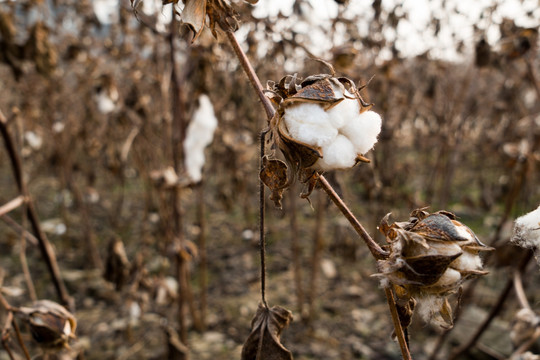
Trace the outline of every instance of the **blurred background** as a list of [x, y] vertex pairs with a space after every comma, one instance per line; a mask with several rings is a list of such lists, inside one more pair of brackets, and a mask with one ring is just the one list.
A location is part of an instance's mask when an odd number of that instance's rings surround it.
[[[137, 17], [129, 0], [0, 0], [0, 106], [21, 156], [25, 181], [45, 232], [53, 246], [68, 293], [74, 297], [78, 339], [67, 358], [98, 359], [185, 359], [177, 342], [178, 256], [184, 256], [188, 267], [186, 306], [187, 345], [192, 359], [238, 359], [259, 301], [258, 204], [259, 133], [266, 127], [266, 115], [222, 32], [215, 39], [207, 28], [193, 45], [187, 27], [171, 26], [173, 5], [151, 0], [134, 1]], [[326, 176], [368, 231], [381, 244], [385, 239], [376, 229], [382, 217], [391, 211], [393, 221], [405, 221], [412, 210], [427, 206], [433, 212], [444, 209], [455, 213], [483, 242], [496, 248], [485, 262], [490, 274], [476, 281], [462, 301], [464, 315], [436, 349], [442, 331], [417, 319], [409, 331], [414, 359], [444, 358], [469, 339], [499, 298], [525, 251], [509, 244], [515, 218], [536, 209], [540, 203], [540, 93], [538, 35], [540, 8], [538, 1], [449, 1], [261, 0], [256, 4], [232, 2], [241, 20], [236, 36], [263, 84], [296, 73], [301, 78], [330, 71], [312, 58], [321, 58], [334, 65], [336, 73], [368, 87], [361, 92], [383, 119], [383, 128], [375, 148], [366, 155], [372, 162]], [[282, 211], [267, 202], [267, 295], [270, 305], [282, 305], [293, 311], [295, 319], [283, 336], [283, 344], [299, 359], [400, 359], [399, 347], [391, 340], [392, 325], [382, 289], [371, 275], [377, 272], [369, 252], [336, 208], [317, 189], [306, 202], [298, 197], [304, 185], [298, 182], [285, 193]], [[2, 292], [12, 305], [26, 304], [35, 297], [59, 300], [37, 246], [21, 241], [20, 230], [9, 221], [30, 228], [21, 208], [0, 221], [0, 268], [3, 280]], [[201, 182], [187, 181], [178, 129], [183, 133], [200, 104], [201, 93], [209, 97], [219, 124], [207, 149]], [[507, 359], [517, 346], [508, 335], [521, 304], [511, 293], [493, 324], [464, 359]], [[0, 204], [5, 203], [19, 195], [7, 150], [0, 151]], [[538, 267], [534, 260], [522, 272], [525, 293], [533, 310], [539, 310]], [[29, 291], [25, 265], [27, 261], [35, 292]], [[172, 108], [181, 109], [183, 121], [177, 125]], [[27, 337], [32, 354], [40, 354]], [[10, 358], [0, 349], [0, 360]], [[177, 248], [180, 233], [182, 248]]]

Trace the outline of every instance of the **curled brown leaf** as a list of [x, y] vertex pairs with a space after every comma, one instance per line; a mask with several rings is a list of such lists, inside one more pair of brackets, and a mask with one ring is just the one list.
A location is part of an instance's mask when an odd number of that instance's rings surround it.
[[288, 310], [279, 306], [268, 308], [260, 304], [256, 314], [252, 321], [252, 330], [242, 348], [241, 360], [293, 360], [291, 352], [284, 347], [280, 341], [280, 336], [282, 332], [289, 324], [293, 318], [292, 313]]

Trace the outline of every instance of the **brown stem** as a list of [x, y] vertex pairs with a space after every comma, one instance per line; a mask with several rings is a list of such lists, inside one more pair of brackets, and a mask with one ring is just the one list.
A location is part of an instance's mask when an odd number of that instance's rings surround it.
[[39, 248], [46, 263], [54, 285], [61, 302], [70, 308], [73, 308], [72, 300], [68, 294], [61, 277], [60, 272], [53, 249], [41, 228], [32, 200], [28, 196], [26, 185], [23, 179], [22, 162], [12, 137], [7, 126], [7, 120], [0, 110], [0, 131], [4, 140], [7, 152], [8, 152], [12, 167], [14, 176], [20, 193], [28, 199], [27, 204], [27, 214], [31, 224], [34, 233], [38, 241]]
[[[513, 278], [509, 278], [500, 294], [496, 304], [492, 308], [487, 317], [467, 343], [464, 344], [449, 356], [448, 360], [453, 360], [461, 358], [465, 354], [475, 345], [478, 340], [501, 310], [513, 286]], [[523, 273], [526, 267], [533, 255], [533, 251], [528, 251], [522, 259], [517, 268], [516, 271]]]
[[339, 209], [351, 224], [355, 230], [365, 242], [373, 256], [378, 260], [387, 258], [389, 253], [384, 250], [375, 242], [356, 218], [344, 202], [339, 196], [328, 182], [323, 175], [319, 175], [319, 182], [324, 190]]
[[[176, 20], [176, 15], [173, 11], [169, 37], [170, 58], [172, 69], [171, 73], [172, 95], [172, 118], [171, 141], [172, 157], [175, 171], [179, 173], [183, 156], [182, 142], [184, 135], [184, 122], [185, 116], [180, 81], [177, 71], [177, 67], [175, 43], [176, 34], [178, 33], [178, 24]], [[185, 312], [187, 288], [190, 284], [186, 281], [187, 277], [187, 260], [181, 255], [185, 251], [184, 244], [182, 211], [180, 206], [181, 188], [178, 186], [172, 190], [172, 200], [173, 224], [174, 228], [173, 232], [175, 241], [174, 246], [176, 253], [176, 265], [178, 284], [177, 302], [178, 312], [177, 316], [178, 320], [180, 340], [187, 345], [187, 326], [185, 316]]]
[[389, 287], [385, 287], [385, 293], [389, 307], [392, 318], [396, 336], [398, 340], [402, 354], [403, 360], [412, 360], [407, 344], [407, 340], [400, 321], [392, 289]]
[[321, 255], [324, 248], [323, 228], [324, 218], [324, 211], [326, 203], [326, 198], [323, 197], [321, 191], [318, 194], [315, 224], [315, 229], [314, 233], [312, 254], [311, 273], [309, 286], [308, 307], [309, 311], [308, 318], [309, 323], [313, 320], [315, 312], [315, 300], [317, 292], [317, 283], [321, 261]]
[[[259, 238], [260, 260], [260, 268], [261, 290], [261, 300], [266, 309], [270, 308], [269, 307], [266, 300], [266, 270], [265, 255], [266, 251], [265, 228], [265, 186], [263, 182], [259, 178]], [[260, 161], [259, 168], [262, 169], [263, 160], [265, 149], [266, 131], [262, 131], [260, 138]]]
[[31, 359], [30, 355], [22, 338], [22, 336], [18, 325], [14, 318], [13, 320], [12, 318], [12, 325], [15, 331], [17, 339], [18, 342], [25, 355], [26, 360], [31, 360]]
[[[37, 295], [34, 284], [32, 280], [31, 274], [30, 272], [26, 255], [26, 237], [24, 231], [20, 231], [20, 247], [19, 254], [21, 265], [26, 283], [28, 288], [30, 298], [33, 302], [37, 300]], [[23, 228], [26, 228], [27, 217], [23, 213], [22, 222]]]
[[200, 300], [200, 304], [199, 308], [202, 327], [205, 327], [207, 304], [208, 280], [208, 267], [207, 256], [206, 233], [206, 218], [205, 216], [206, 208], [204, 195], [205, 191], [204, 180], [200, 181], [199, 188], [198, 217], [200, 230], [198, 242], [199, 252], [199, 272]]

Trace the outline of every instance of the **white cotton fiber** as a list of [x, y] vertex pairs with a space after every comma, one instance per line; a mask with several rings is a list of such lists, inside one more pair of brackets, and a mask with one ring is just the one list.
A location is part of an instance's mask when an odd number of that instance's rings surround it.
[[357, 153], [364, 154], [373, 148], [373, 147], [377, 141], [377, 137], [380, 132], [382, 123], [380, 115], [372, 111], [366, 111], [344, 125], [340, 130], [340, 132], [349, 138], [353, 144]]
[[435, 314], [439, 312], [443, 304], [444, 298], [432, 295], [417, 298], [417, 309], [418, 313], [424, 321], [428, 322], [432, 319]]
[[[357, 99], [351, 94], [347, 91], [345, 91], [346, 97], [337, 105], [328, 110], [327, 112], [329, 116], [330, 122], [333, 126], [339, 130], [345, 125], [349, 123], [359, 116], [360, 112], [360, 105]], [[340, 91], [335, 90], [336, 96], [342, 96]]]
[[305, 103], [287, 108], [284, 114], [283, 118], [291, 136], [295, 139], [310, 145], [315, 146], [322, 147], [332, 142], [337, 135], [338, 131], [329, 123], [329, 115], [320, 105], [316, 104]]
[[525, 215], [518, 218], [515, 222], [514, 233], [511, 241], [521, 247], [534, 249], [539, 264], [540, 266], [540, 205], [537, 209]]
[[202, 170], [205, 160], [204, 150], [212, 141], [218, 122], [211, 102], [207, 95], [203, 94], [199, 98], [199, 106], [194, 113], [192, 119], [187, 128], [186, 135], [184, 142], [185, 162], [186, 171], [191, 180], [198, 183], [202, 177]]
[[481, 258], [476, 254], [466, 251], [450, 264], [450, 267], [454, 269], [466, 272], [469, 271], [481, 270], [483, 266]]
[[337, 137], [329, 144], [323, 147], [322, 150], [323, 158], [319, 159], [315, 165], [319, 169], [324, 171], [349, 168], [354, 166], [357, 155], [351, 142], [343, 135], [337, 135]]

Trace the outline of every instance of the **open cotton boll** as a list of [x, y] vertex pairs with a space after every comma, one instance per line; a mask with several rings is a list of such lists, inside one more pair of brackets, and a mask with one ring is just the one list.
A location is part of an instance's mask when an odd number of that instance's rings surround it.
[[327, 113], [320, 105], [316, 104], [305, 103], [290, 107], [285, 110], [283, 118], [291, 136], [297, 140], [313, 146], [322, 147], [332, 142], [339, 132], [331, 124]]
[[372, 111], [366, 111], [347, 123], [340, 129], [340, 133], [344, 134], [353, 144], [356, 151], [361, 154], [364, 154], [373, 148], [373, 147], [377, 141], [377, 137], [381, 130], [382, 121], [380, 115]]
[[202, 177], [202, 168], [205, 161], [204, 150], [212, 141], [216, 127], [218, 122], [211, 102], [207, 95], [203, 94], [199, 98], [199, 106], [194, 113], [192, 119], [187, 128], [186, 137], [184, 141], [185, 162], [186, 172], [193, 182], [199, 182]]
[[322, 150], [323, 157], [316, 162], [315, 167], [321, 170], [326, 171], [337, 169], [343, 169], [352, 167], [355, 164], [357, 155], [351, 142], [343, 135], [337, 135], [337, 137], [329, 144], [323, 147]]

